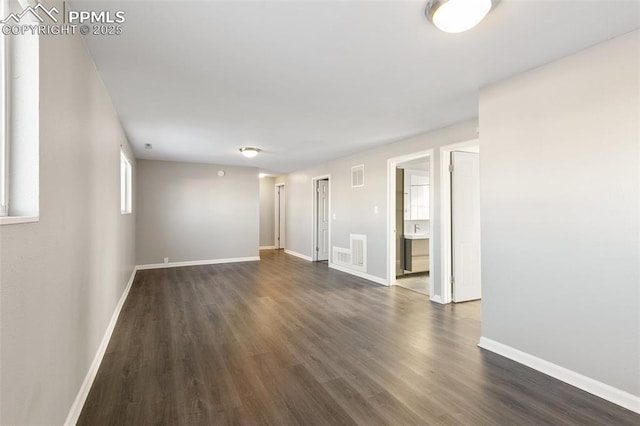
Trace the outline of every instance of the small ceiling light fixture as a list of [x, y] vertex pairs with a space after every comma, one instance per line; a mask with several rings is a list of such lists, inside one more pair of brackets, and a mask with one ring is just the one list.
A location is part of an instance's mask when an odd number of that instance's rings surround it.
[[493, 8], [499, 3], [499, 0], [430, 0], [427, 5], [426, 12], [427, 18], [439, 29], [448, 33], [458, 33], [466, 31], [474, 27], [481, 22], [490, 11]]
[[252, 158], [258, 155], [258, 154], [261, 150], [259, 148], [251, 147], [243, 147], [245, 148], [240, 148], [239, 150], [242, 154], [243, 155], [248, 158]]
[[151, 150], [152, 148], [152, 144], [148, 143], [146, 143], [144, 147], [146, 148], [144, 149]]

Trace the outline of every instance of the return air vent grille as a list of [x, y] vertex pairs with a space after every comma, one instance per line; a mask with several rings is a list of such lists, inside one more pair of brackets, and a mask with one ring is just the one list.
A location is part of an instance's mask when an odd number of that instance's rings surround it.
[[336, 247], [334, 247], [334, 261], [342, 265], [350, 265], [351, 263], [351, 255], [350, 251], [342, 248]]
[[354, 187], [363, 187], [364, 185], [364, 165], [356, 165], [358, 166], [353, 166], [351, 169], [351, 186]]
[[366, 247], [366, 235], [352, 234], [350, 236], [350, 247], [349, 249], [338, 247], [333, 247], [333, 263], [348, 268], [365, 272], [367, 271], [366, 258], [367, 260]]
[[365, 251], [364, 253], [365, 248], [364, 244], [365, 240], [360, 238], [354, 239], [352, 235], [351, 245], [352, 243], [352, 264], [353, 266], [361, 268], [365, 266]]

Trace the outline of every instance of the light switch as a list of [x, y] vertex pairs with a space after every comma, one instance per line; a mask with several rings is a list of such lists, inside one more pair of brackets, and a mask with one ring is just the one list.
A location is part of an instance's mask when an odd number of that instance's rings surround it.
[[332, 215], [332, 219], [335, 220], [336, 220], [336, 215], [334, 212]]
[[379, 208], [378, 206], [374, 206], [374, 214], [378, 214], [379, 212]]

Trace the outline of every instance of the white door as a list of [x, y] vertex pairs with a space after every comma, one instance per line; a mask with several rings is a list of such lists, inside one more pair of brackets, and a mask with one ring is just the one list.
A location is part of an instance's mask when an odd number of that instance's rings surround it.
[[452, 242], [453, 291], [452, 296], [454, 302], [461, 302], [481, 298], [480, 227], [479, 167], [479, 153], [460, 152], [454, 151], [451, 155], [452, 172], [451, 179]]
[[329, 259], [329, 189], [328, 180], [319, 180], [317, 183], [317, 213], [316, 211], [317, 225], [316, 227], [317, 231], [316, 241], [317, 245], [316, 249], [318, 261], [325, 261]]
[[275, 244], [278, 249], [285, 249], [285, 188], [282, 184], [276, 187], [276, 215]]

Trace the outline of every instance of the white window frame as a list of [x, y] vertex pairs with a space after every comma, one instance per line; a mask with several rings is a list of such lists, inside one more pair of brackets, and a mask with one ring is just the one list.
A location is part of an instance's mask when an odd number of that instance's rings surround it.
[[[9, 215], [9, 166], [8, 162], [9, 154], [9, 146], [8, 142], [9, 138], [9, 130], [10, 114], [9, 101], [10, 97], [9, 92], [10, 87], [9, 80], [9, 48], [8, 37], [1, 33], [0, 38], [0, 42], [3, 48], [0, 57], [0, 82], [1, 86], [0, 103], [1, 103], [0, 114], [1, 125], [0, 128], [0, 217], [5, 217]], [[9, 13], [8, 4], [8, 0], [0, 0], [0, 17], [4, 18]]]
[[132, 203], [132, 168], [131, 163], [123, 151], [121, 149], [120, 154], [120, 194], [121, 214], [130, 214], [133, 212]]
[[[8, 225], [35, 222], [39, 221], [39, 114], [37, 105], [39, 94], [39, 41], [37, 35], [24, 35], [17, 36], [1, 34], [2, 54], [0, 60], [0, 87], [1, 91], [0, 128], [0, 225]], [[14, 3], [10, 0], [0, 0], [0, 15], [4, 18], [13, 11]], [[23, 9], [31, 4], [27, 0], [15, 0], [15, 7]], [[35, 18], [27, 16], [23, 19], [23, 23], [37, 24]], [[19, 74], [22, 78], [14, 78]]]

